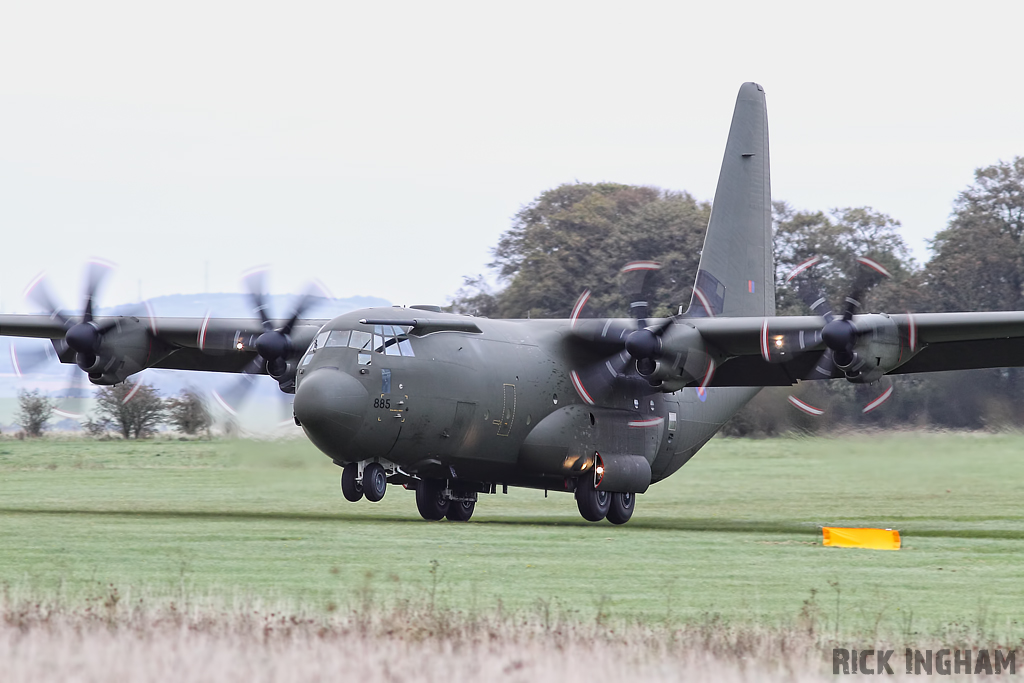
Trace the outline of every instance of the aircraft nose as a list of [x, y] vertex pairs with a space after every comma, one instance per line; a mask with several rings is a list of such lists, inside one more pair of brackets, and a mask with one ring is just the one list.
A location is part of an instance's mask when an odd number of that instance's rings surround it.
[[314, 371], [302, 379], [297, 388], [294, 401], [294, 413], [310, 438], [319, 447], [330, 455], [342, 455], [337, 451], [349, 443], [359, 429], [368, 403], [368, 394], [361, 384], [354, 378], [340, 371], [325, 368]]

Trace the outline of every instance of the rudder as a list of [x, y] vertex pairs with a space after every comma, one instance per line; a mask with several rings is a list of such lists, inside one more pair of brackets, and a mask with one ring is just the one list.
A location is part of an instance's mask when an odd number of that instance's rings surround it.
[[749, 81], [742, 85], [738, 94], [693, 293], [687, 315], [691, 317], [722, 316], [770, 316], [775, 314], [775, 291], [767, 114], [763, 87]]

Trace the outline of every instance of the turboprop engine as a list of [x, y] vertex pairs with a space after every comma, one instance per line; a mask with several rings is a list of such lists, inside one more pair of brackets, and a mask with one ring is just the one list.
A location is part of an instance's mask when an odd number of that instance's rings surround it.
[[631, 349], [628, 337], [625, 349], [636, 359], [637, 372], [653, 386], [664, 392], [673, 392], [695, 382], [701, 382], [714, 366], [715, 360], [713, 354], [698, 331], [683, 320], [668, 319], [660, 336], [655, 336], [655, 331], [659, 330], [658, 325], [640, 330], [636, 333], [648, 335], [657, 340], [656, 344], [643, 349]]
[[91, 321], [79, 323], [71, 327], [63, 340], [55, 340], [55, 346], [62, 361], [73, 361], [87, 373], [92, 384], [110, 385], [122, 382], [131, 375], [141, 371], [154, 360], [155, 342], [150, 333], [150, 326], [147, 321], [133, 316], [117, 317], [100, 327]]

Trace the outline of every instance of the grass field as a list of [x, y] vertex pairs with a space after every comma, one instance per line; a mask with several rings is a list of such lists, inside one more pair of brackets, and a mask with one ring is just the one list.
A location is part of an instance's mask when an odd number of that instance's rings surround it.
[[[584, 620], [619, 619], [688, 623], [717, 618], [733, 624], [784, 625], [813, 617], [819, 629], [841, 638], [883, 633], [903, 638], [981, 631], [1001, 638], [1024, 636], [1018, 617], [1024, 612], [1024, 514], [1019, 497], [1024, 474], [1024, 437], [1004, 435], [881, 434], [846, 438], [800, 438], [759, 441], [716, 439], [672, 478], [640, 496], [634, 520], [622, 527], [582, 522], [569, 495], [516, 490], [482, 498], [471, 524], [425, 523], [416, 515], [412, 492], [392, 487], [382, 503], [347, 503], [339, 496], [338, 470], [304, 441], [110, 442], [44, 440], [0, 442], [0, 580], [12, 596], [56, 596], [73, 604], [103, 595], [113, 586], [122, 594], [231, 601], [256, 599], [326, 612], [372, 598], [386, 605], [413, 598], [460, 609], [541, 611]], [[819, 525], [866, 525], [898, 528], [903, 533], [904, 549], [896, 552], [823, 548]]]

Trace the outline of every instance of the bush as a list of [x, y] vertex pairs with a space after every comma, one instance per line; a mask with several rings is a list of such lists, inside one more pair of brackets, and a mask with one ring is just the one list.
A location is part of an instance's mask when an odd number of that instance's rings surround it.
[[212, 423], [212, 418], [201, 396], [196, 392], [190, 389], [185, 389], [176, 397], [169, 398], [166, 403], [168, 422], [181, 432], [188, 435], [194, 435], [198, 433], [208, 433]]
[[47, 423], [53, 415], [54, 405], [51, 399], [42, 395], [37, 389], [30, 391], [19, 391], [18, 397], [20, 410], [17, 415], [17, 419], [27, 435], [33, 437], [38, 437], [42, 435]]
[[96, 417], [87, 422], [86, 429], [92, 432], [89, 423], [101, 425], [108, 424], [118, 431], [123, 438], [144, 438], [153, 434], [166, 417], [165, 405], [156, 388], [146, 384], [126, 382], [118, 385], [102, 387], [96, 394]]

